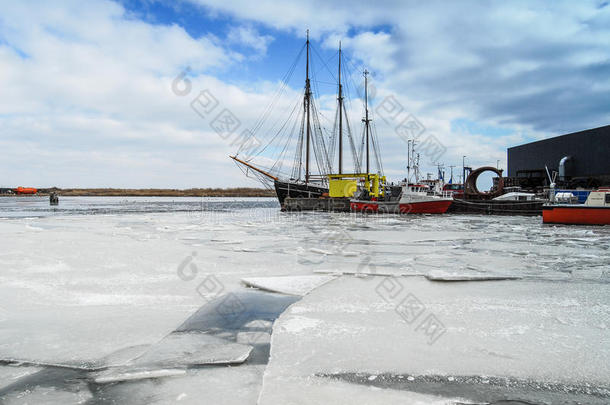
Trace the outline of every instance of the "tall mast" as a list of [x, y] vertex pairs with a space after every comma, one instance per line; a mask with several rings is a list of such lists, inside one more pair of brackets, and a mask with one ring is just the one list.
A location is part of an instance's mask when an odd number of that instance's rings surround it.
[[339, 42], [339, 58], [338, 77], [338, 81], [339, 85], [338, 90], [338, 95], [339, 117], [339, 156], [338, 173], [342, 175], [342, 164], [343, 166], [342, 157], [342, 124], [343, 102], [342, 90], [341, 75], [341, 60], [342, 56], [341, 51], [341, 42]]
[[306, 76], [305, 95], [306, 117], [307, 122], [306, 123], [306, 167], [305, 182], [308, 183], [309, 182], [310, 172], [309, 166], [310, 160], [310, 135], [311, 131], [310, 120], [310, 99], [311, 93], [310, 89], [309, 68], [309, 30], [307, 30], [307, 37], [306, 46], [307, 50], [306, 55]]
[[369, 156], [369, 123], [370, 123], [368, 107], [368, 76], [369, 72], [365, 69], [363, 73], [365, 78], [365, 118], [363, 121], [365, 122], [366, 144], [366, 171], [367, 175], [370, 171]]
[[410, 181], [410, 177], [411, 159], [411, 140], [408, 140], [408, 144], [407, 167], [407, 188], [409, 185]]

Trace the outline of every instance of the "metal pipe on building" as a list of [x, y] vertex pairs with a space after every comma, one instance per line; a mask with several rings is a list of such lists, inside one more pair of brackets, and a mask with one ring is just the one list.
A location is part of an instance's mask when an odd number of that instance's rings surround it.
[[566, 168], [567, 162], [572, 160], [572, 156], [565, 156], [560, 160], [559, 165], [559, 170], [558, 168], [559, 173], [559, 176], [562, 181], [566, 181]]

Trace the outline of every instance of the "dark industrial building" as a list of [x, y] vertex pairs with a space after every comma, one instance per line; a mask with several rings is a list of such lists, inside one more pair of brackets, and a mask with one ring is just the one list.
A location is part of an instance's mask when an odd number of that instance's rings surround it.
[[549, 185], [545, 167], [552, 173], [556, 171], [556, 181], [559, 186], [566, 187], [595, 187], [610, 185], [610, 125], [603, 127], [582, 131], [530, 143], [509, 148], [507, 153], [508, 169], [507, 185], [520, 186], [524, 188], [536, 188]]

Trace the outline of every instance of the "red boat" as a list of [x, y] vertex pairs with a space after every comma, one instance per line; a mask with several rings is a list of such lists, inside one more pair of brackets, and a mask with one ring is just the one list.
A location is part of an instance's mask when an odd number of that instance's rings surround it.
[[350, 200], [350, 207], [353, 212], [378, 213], [422, 214], [442, 214], [446, 212], [453, 201], [452, 197], [445, 195], [435, 195], [430, 193], [428, 186], [416, 185], [403, 186], [403, 190], [399, 201], [354, 200]]
[[36, 188], [26, 187], [18, 187], [14, 190], [16, 194], [27, 194], [29, 195], [36, 194], [38, 190]]
[[[379, 201], [375, 198], [367, 199], [361, 199], [357, 198], [350, 200], [350, 208], [352, 212], [379, 213], [414, 214], [441, 214], [445, 213], [453, 202], [452, 191], [442, 190], [442, 176], [439, 169], [439, 180], [422, 180], [422, 183], [428, 182], [428, 184], [421, 184], [419, 178], [419, 154], [415, 154], [415, 141], [408, 140], [409, 145], [407, 159], [407, 177], [402, 185], [402, 188], [399, 200], [392, 199]], [[410, 183], [411, 179], [411, 169], [414, 170], [415, 183]]]
[[543, 207], [543, 223], [568, 224], [593, 225], [610, 225], [610, 189], [600, 189], [590, 193], [584, 204], [558, 203], [545, 204]]

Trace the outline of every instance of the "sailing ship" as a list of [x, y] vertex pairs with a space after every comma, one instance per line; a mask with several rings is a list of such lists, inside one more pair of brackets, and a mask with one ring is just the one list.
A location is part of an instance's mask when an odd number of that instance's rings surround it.
[[[305, 54], [305, 84], [301, 99], [289, 115], [288, 119], [271, 137], [268, 143], [260, 147], [254, 156], [240, 157], [241, 149], [231, 157], [246, 175], [253, 175], [266, 186], [275, 190], [279, 203], [283, 206], [286, 198], [317, 198], [329, 195], [329, 175], [343, 175], [344, 165], [344, 138], [348, 138], [351, 151], [353, 173], [361, 173], [360, 162], [366, 145], [366, 174], [370, 169], [369, 153], [371, 144], [379, 172], [382, 170], [376, 141], [374, 135], [371, 131], [368, 107], [366, 108], [360, 153], [358, 153], [351, 130], [346, 108], [342, 78], [343, 68], [342, 63], [343, 59], [340, 42], [338, 52], [337, 109], [332, 133], [329, 137], [320, 123], [319, 114], [312, 88], [312, 50], [308, 31], [304, 48]], [[270, 116], [275, 98], [253, 130], [253, 137], [262, 128], [264, 120]], [[289, 175], [284, 169], [292, 139], [295, 151]], [[303, 48], [282, 83], [284, 87], [302, 54]], [[365, 106], [368, 102], [367, 79], [369, 72], [365, 70]], [[333, 171], [335, 149], [337, 149], [338, 159], [335, 173]], [[264, 157], [263, 152], [275, 154], [275, 159]], [[292, 119], [295, 123], [290, 129], [287, 123]], [[265, 168], [265, 163], [272, 164]]]

